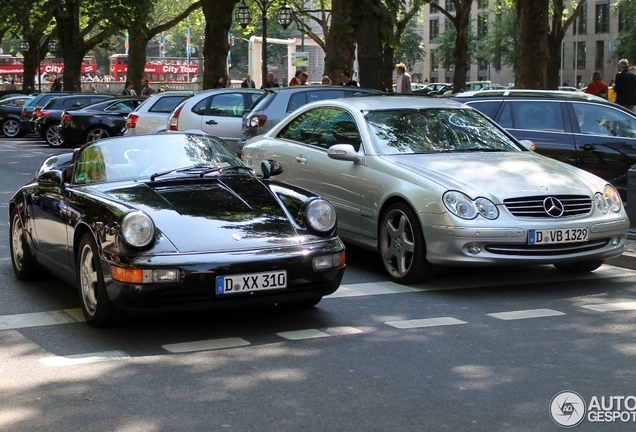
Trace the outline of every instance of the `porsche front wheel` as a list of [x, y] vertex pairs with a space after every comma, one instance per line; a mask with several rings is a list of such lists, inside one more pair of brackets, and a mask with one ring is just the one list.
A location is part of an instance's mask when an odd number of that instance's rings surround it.
[[106, 290], [99, 256], [96, 244], [93, 236], [89, 233], [85, 233], [79, 244], [79, 253], [77, 256], [77, 275], [80, 300], [83, 313], [87, 322], [93, 326], [100, 327], [116, 324], [124, 318], [125, 314], [113, 306], [108, 298]]
[[397, 203], [390, 207], [383, 218], [380, 228], [379, 247], [383, 264], [393, 281], [402, 284], [408, 284], [422, 282], [434, 276], [434, 270], [432, 266], [426, 259], [426, 248], [423, 233], [415, 212], [407, 205], [403, 203]]
[[21, 280], [25, 280], [32, 279], [36, 273], [36, 263], [31, 253], [24, 229], [23, 222], [17, 210], [13, 208], [10, 214], [10, 218], [11, 222], [10, 231], [11, 259], [14, 272], [17, 278]]

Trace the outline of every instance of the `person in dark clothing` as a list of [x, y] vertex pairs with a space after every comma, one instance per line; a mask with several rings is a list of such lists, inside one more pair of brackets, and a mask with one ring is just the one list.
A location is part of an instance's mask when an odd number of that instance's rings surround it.
[[629, 67], [629, 63], [627, 59], [621, 59], [618, 64], [619, 70], [614, 80], [614, 89], [617, 95], [616, 103], [624, 107], [633, 111], [636, 104], [636, 74], [630, 71]]
[[124, 95], [136, 95], [136, 93], [134, 89], [133, 88], [133, 83], [129, 81], [126, 81], [125, 84], [124, 89], [123, 89], [121, 94]]
[[269, 88], [276, 87], [280, 87], [280, 85], [275, 81], [275, 77], [273, 72], [268, 72], [267, 76], [267, 80], [265, 84], [261, 87], [264, 88]]
[[255, 88], [255, 84], [253, 80], [251, 80], [251, 78], [250, 74], [246, 74], [245, 80], [242, 82], [241, 87], [244, 88]]
[[350, 75], [349, 71], [344, 71], [341, 75], [341, 85], [346, 86], [358, 86], [358, 84], [355, 80], [351, 79], [351, 75]]

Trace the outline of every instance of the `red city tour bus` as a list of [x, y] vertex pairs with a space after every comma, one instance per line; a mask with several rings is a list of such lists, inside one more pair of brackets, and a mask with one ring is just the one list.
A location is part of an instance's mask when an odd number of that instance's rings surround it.
[[[198, 59], [190, 59], [189, 64], [187, 58], [183, 57], [147, 57], [144, 72], [146, 77], [149, 81], [162, 82], [189, 82], [198, 74]], [[114, 54], [110, 56], [110, 74], [116, 82], [124, 79], [127, 72], [128, 64], [128, 54]]]
[[[9, 55], [0, 55], [0, 75], [22, 76], [24, 72], [23, 58]], [[44, 73], [57, 75], [64, 73], [64, 62], [62, 58], [46, 57], [40, 62], [40, 74]], [[97, 64], [95, 56], [84, 56], [81, 68], [81, 73], [84, 74], [97, 73]]]

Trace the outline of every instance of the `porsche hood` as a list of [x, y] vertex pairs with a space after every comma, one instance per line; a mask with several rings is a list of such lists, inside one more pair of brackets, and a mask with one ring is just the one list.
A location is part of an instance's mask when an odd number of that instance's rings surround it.
[[257, 179], [248, 177], [238, 177], [214, 181], [178, 181], [147, 183], [137, 183], [102, 191], [117, 201], [146, 212], [153, 220], [158, 230], [170, 240], [181, 253], [194, 252], [244, 250], [298, 244], [299, 238], [295, 229], [281, 205], [268, 188]]

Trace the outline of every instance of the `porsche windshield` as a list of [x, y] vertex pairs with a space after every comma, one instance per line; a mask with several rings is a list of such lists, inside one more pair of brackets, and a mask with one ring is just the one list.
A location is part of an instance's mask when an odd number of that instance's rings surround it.
[[[226, 167], [246, 167], [227, 146], [224, 142], [215, 137], [195, 134], [165, 134], [119, 138], [99, 141], [81, 148], [76, 156], [73, 180], [74, 184], [85, 184], [115, 181], [123, 179], [148, 178], [159, 173], [169, 172], [178, 175], [187, 175], [200, 174], [194, 168], [207, 172], [227, 172]], [[250, 173], [249, 169], [245, 168], [243, 173]]]
[[369, 112], [366, 117], [371, 133], [380, 154], [388, 155], [395, 154], [469, 152], [491, 152], [496, 151], [515, 152], [523, 151], [499, 129], [478, 113], [469, 109], [402, 109], [398, 110], [382, 110]]

